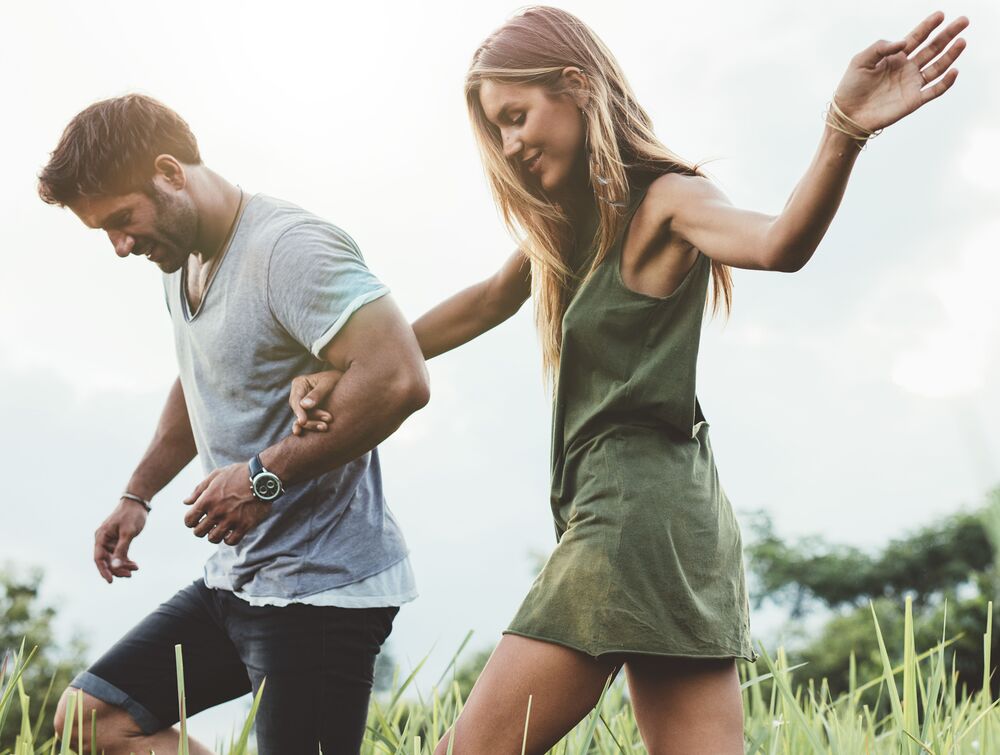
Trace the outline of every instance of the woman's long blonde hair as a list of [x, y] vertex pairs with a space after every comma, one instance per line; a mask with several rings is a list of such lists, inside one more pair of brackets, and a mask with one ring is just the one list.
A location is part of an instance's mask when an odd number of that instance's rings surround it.
[[[640, 106], [613, 54], [590, 28], [572, 14], [556, 8], [539, 6], [523, 9], [492, 34], [476, 49], [465, 83], [467, 105], [493, 193], [508, 228], [520, 240], [522, 251], [530, 261], [536, 322], [541, 338], [545, 374], [551, 378], [557, 373], [562, 341], [562, 319], [577, 281], [567, 260], [575, 237], [566, 213], [539, 190], [524, 183], [517, 169], [504, 154], [499, 130], [487, 119], [480, 102], [479, 91], [483, 81], [546, 86], [552, 93], [564, 93], [562, 74], [566, 67], [578, 67], [588, 82], [588, 96], [581, 108], [585, 123], [589, 181], [598, 203], [599, 222], [595, 240], [597, 252], [588, 275], [600, 264], [622, 230], [630, 185], [667, 173], [702, 175], [697, 165], [686, 162], [666, 148], [654, 134], [649, 116]], [[728, 266], [712, 261], [712, 312], [731, 308], [732, 282]]]

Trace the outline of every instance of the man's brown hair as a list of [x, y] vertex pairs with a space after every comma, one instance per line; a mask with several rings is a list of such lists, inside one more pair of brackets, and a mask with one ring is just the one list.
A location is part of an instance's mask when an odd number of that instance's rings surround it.
[[39, 175], [39, 195], [45, 202], [64, 206], [80, 197], [118, 195], [139, 191], [148, 191], [156, 157], [165, 153], [188, 165], [201, 164], [201, 158], [196, 140], [187, 123], [175, 112], [153, 98], [137, 93], [95, 102], [74, 117], [67, 126], [48, 163]]

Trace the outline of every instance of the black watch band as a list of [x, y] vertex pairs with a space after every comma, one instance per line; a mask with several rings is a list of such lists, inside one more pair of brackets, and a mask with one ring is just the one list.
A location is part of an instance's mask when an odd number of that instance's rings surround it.
[[255, 477], [265, 469], [261, 460], [259, 454], [255, 454], [249, 461], [249, 471], [251, 479]]

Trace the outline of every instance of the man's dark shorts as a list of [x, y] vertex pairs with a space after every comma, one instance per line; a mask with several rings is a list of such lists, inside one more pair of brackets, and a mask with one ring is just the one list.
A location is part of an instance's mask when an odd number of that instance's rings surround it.
[[346, 608], [294, 604], [284, 607], [255, 607], [229, 592], [207, 588], [199, 579], [153, 611], [70, 685], [127, 711], [146, 735], [170, 727], [179, 721], [174, 646], [182, 645], [188, 716], [257, 689], [266, 676], [266, 683], [256, 721], [257, 742], [259, 753], [316, 753], [320, 741], [325, 753], [358, 752], [363, 737], [376, 657], [391, 628], [398, 607]]

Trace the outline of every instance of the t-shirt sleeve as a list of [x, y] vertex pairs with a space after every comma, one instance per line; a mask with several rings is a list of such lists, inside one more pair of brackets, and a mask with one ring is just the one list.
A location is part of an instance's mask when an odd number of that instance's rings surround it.
[[369, 271], [354, 240], [342, 230], [330, 224], [316, 223], [299, 223], [284, 232], [276, 242], [271, 254], [267, 282], [268, 303], [274, 317], [289, 334], [319, 359], [323, 350], [344, 326], [352, 314], [365, 305], [389, 293], [389, 289]]

